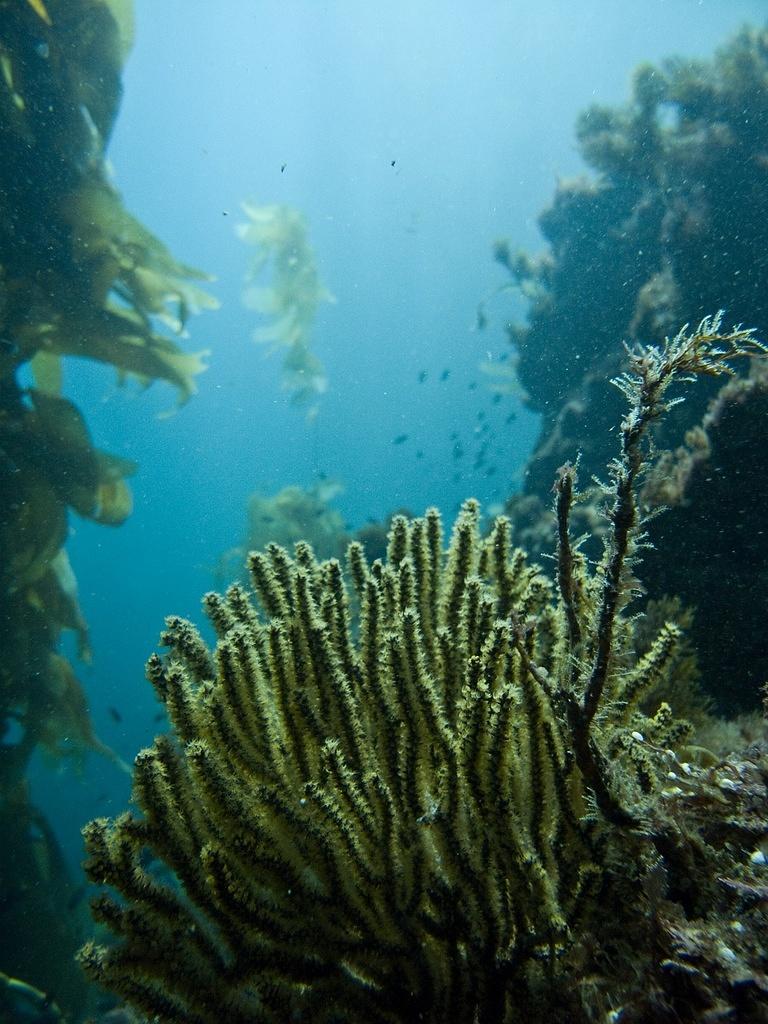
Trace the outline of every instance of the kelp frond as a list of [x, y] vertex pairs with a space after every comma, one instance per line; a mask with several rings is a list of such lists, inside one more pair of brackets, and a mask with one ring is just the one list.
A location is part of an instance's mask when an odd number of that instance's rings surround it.
[[328, 388], [324, 367], [310, 349], [310, 339], [320, 303], [336, 301], [330, 292], [321, 284], [314, 254], [309, 244], [305, 219], [297, 209], [282, 205], [258, 206], [244, 202], [243, 208], [248, 220], [237, 227], [237, 234], [244, 242], [255, 247], [243, 295], [244, 305], [269, 321], [253, 331], [254, 340], [286, 349], [283, 362], [283, 387], [291, 393], [293, 403], [310, 407], [308, 415], [313, 416], [317, 411], [317, 399]]

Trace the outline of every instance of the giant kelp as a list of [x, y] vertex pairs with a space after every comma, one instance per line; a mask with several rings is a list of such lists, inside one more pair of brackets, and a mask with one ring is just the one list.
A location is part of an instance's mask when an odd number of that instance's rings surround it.
[[[136, 759], [134, 799], [143, 814], [93, 821], [85, 830], [90, 878], [112, 889], [93, 901], [94, 914], [118, 939], [113, 946], [88, 944], [80, 957], [89, 974], [159, 1022], [352, 1021], [566, 1021], [645, 1018], [650, 1001], [669, 1006], [677, 1021], [700, 1020], [700, 1009], [760, 1005], [759, 983], [738, 990], [727, 970], [729, 958], [746, 979], [764, 966], [760, 920], [745, 915], [721, 957], [724, 901], [716, 895], [716, 876], [727, 874], [734, 891], [754, 891], [755, 875], [729, 851], [735, 804], [744, 834], [765, 835], [768, 824], [750, 800], [759, 790], [764, 753], [739, 762], [750, 787], [733, 781], [734, 761], [701, 770], [684, 760], [690, 727], [662, 703], [644, 714], [640, 703], [670, 668], [680, 630], [667, 621], [641, 658], [633, 653], [634, 622], [625, 609], [635, 589], [633, 566], [642, 536], [636, 484], [648, 457], [647, 432], [676, 402], [667, 389], [682, 377], [729, 373], [733, 358], [764, 351], [749, 332], [721, 333], [719, 318], [665, 344], [632, 352], [629, 372], [615, 381], [629, 402], [605, 494], [610, 529], [602, 562], [593, 572], [569, 534], [576, 479], [574, 466], [563, 465], [556, 479], [557, 589], [511, 545], [510, 521], [501, 516], [481, 539], [477, 502], [465, 502], [445, 551], [439, 513], [392, 521], [386, 561], [368, 564], [359, 543], [348, 548], [348, 573], [361, 610], [353, 630], [348, 589], [339, 560], [318, 561], [308, 544], [297, 543], [293, 555], [276, 545], [248, 557], [254, 598], [239, 584], [203, 600], [218, 641], [210, 651], [192, 623], [172, 617], [162, 638], [171, 655], [149, 659], [148, 674], [175, 727]], [[151, 870], [153, 858], [172, 868], [177, 885]], [[733, 794], [734, 802], [718, 809], [718, 786]]]
[[[73, 355], [114, 365], [121, 379], [131, 375], [144, 384], [163, 378], [176, 386], [183, 400], [195, 390], [194, 378], [203, 366], [199, 355], [187, 355], [160, 327], [181, 332], [191, 311], [213, 303], [191, 280], [200, 274], [176, 262], [164, 246], [125, 210], [107, 175], [104, 153], [120, 99], [120, 71], [128, 40], [130, 4], [51, 4], [4, 4], [0, 10], [1, 49], [0, 118], [4, 157], [0, 177], [0, 472], [4, 484], [0, 528], [4, 644], [9, 653], [2, 670], [0, 717], [20, 720], [24, 732], [36, 733], [32, 725], [46, 707], [53, 721], [56, 702], [45, 682], [49, 675], [22, 668], [37, 661], [28, 649], [46, 635], [53, 651], [59, 628], [77, 626], [84, 651], [84, 626], [77, 607], [71, 572], [62, 573], [68, 509], [108, 525], [122, 522], [132, 507], [126, 479], [135, 469], [132, 463], [96, 449], [79, 410], [61, 394], [61, 358]], [[31, 384], [21, 385], [19, 370], [31, 366]]]
[[[163, 244], [125, 209], [110, 176], [104, 153], [119, 106], [122, 67], [131, 39], [132, 4], [127, 0], [6, 0], [0, 5], [0, 379], [0, 733], [0, 814], [3, 824], [2, 888], [9, 902], [3, 921], [0, 968], [44, 989], [55, 986], [61, 1006], [70, 1010], [82, 995], [66, 955], [76, 944], [66, 890], [45, 868], [39, 849], [39, 815], [28, 803], [26, 768], [33, 751], [41, 745], [56, 756], [79, 756], [91, 748], [108, 753], [93, 733], [83, 692], [70, 663], [56, 651], [62, 629], [75, 630], [81, 657], [89, 656], [87, 630], [78, 606], [75, 579], [64, 549], [70, 510], [103, 524], [119, 525], [132, 509], [127, 480], [135, 464], [102, 451], [92, 441], [82, 412], [62, 394], [62, 360], [71, 356], [113, 365], [121, 381], [131, 376], [144, 386], [158, 379], [171, 383], [183, 402], [195, 391], [195, 377], [203, 368], [202, 354], [188, 354], [177, 342], [192, 311], [215, 304], [194, 281], [204, 275], [176, 261]], [[28, 894], [37, 885], [40, 894], [32, 911]]]
[[[494, 252], [528, 302], [527, 323], [510, 327], [521, 384], [531, 406], [543, 415], [540, 439], [524, 475], [524, 493], [509, 505], [518, 539], [533, 549], [546, 551], [553, 533], [547, 523], [547, 496], [553, 472], [579, 445], [583, 475], [599, 474], [609, 452], [617, 405], [604, 380], [621, 370], [621, 356], [613, 339], [660, 338], [676, 323], [697, 320], [705, 310], [723, 302], [732, 325], [747, 317], [762, 331], [768, 325], [766, 163], [768, 116], [768, 29], [744, 29], [709, 61], [676, 58], [636, 69], [630, 101], [619, 107], [592, 106], [578, 119], [577, 135], [582, 155], [595, 175], [562, 183], [539, 221], [549, 249], [536, 259], [499, 242]], [[749, 554], [743, 556], [765, 564], [766, 550], [749, 509], [766, 505], [765, 475], [762, 470], [761, 381], [753, 376], [754, 384], [740, 392], [741, 440], [726, 440], [726, 448], [714, 437], [723, 419], [710, 417], [704, 427], [722, 456], [708, 471], [724, 481], [722, 489], [698, 492], [693, 506], [712, 529], [695, 538], [676, 509], [669, 516], [663, 533], [676, 548], [689, 547], [685, 571], [673, 574], [678, 559], [654, 558], [651, 575], [656, 595], [676, 591], [682, 579], [681, 595], [691, 606], [706, 602], [710, 587], [705, 577], [714, 535], [741, 520]], [[718, 655], [709, 613], [692, 625], [707, 687], [726, 705], [727, 665]], [[674, 449], [703, 416], [718, 387], [714, 382], [682, 410], [673, 412], [659, 432], [658, 443]], [[761, 632], [758, 602], [746, 599], [714, 613], [727, 616], [729, 636]], [[751, 645], [741, 704], [768, 673], [766, 655]], [[592, 510], [582, 504], [585, 530], [596, 525]]]
[[244, 305], [268, 320], [254, 329], [253, 340], [283, 349], [283, 385], [296, 405], [308, 406], [307, 417], [313, 419], [319, 408], [317, 401], [327, 388], [327, 378], [321, 363], [310, 347], [311, 335], [320, 303], [336, 301], [321, 283], [314, 254], [308, 240], [306, 223], [302, 214], [293, 207], [277, 204], [258, 206], [252, 203], [243, 203], [243, 210], [248, 219], [237, 227], [238, 237], [256, 249], [247, 273], [247, 283], [243, 293]]
[[51, 356], [74, 355], [106, 362], [143, 380], [168, 379], [185, 398], [194, 391], [194, 377], [202, 367], [199, 357], [187, 354], [154, 327], [159, 319], [178, 332], [195, 309], [212, 305], [214, 301], [192, 282], [203, 274], [177, 262], [158, 239], [126, 211], [110, 179], [104, 156], [119, 104], [121, 68], [127, 41], [113, 15], [113, 9], [130, 12], [130, 3], [83, 2], [67, 5], [54, 0], [46, 6], [47, 21], [24, 3], [3, 4], [1, 12], [3, 74], [0, 78], [0, 125], [4, 155], [0, 184], [3, 217], [0, 226], [0, 306], [4, 343], [0, 356], [0, 379], [10, 378], [18, 367], [41, 353]]

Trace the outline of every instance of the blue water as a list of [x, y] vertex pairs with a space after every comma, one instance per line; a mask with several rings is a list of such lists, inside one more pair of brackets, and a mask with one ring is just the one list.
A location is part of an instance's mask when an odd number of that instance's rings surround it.
[[[213, 585], [211, 570], [221, 552], [244, 541], [246, 497], [290, 484], [310, 485], [322, 473], [342, 481], [347, 489], [335, 502], [352, 528], [403, 505], [418, 513], [437, 503], [447, 518], [469, 493], [492, 505], [514, 490], [536, 433], [536, 419], [509, 396], [495, 406], [477, 363], [505, 352], [504, 321], [525, 311], [509, 292], [488, 303], [489, 327], [475, 331], [477, 303], [507, 279], [490, 252], [495, 238], [509, 237], [514, 247], [541, 248], [535, 217], [551, 198], [557, 179], [584, 172], [572, 133], [576, 115], [592, 102], [615, 104], [626, 100], [633, 67], [675, 53], [705, 57], [742, 23], [765, 18], [765, 0], [568, 0], [444, 2], [229, 0], [219, 7], [187, 0], [137, 0], [137, 37], [124, 77], [125, 96], [109, 154], [127, 206], [181, 258], [217, 276], [210, 288], [223, 305], [192, 321], [188, 350], [211, 349], [210, 368], [199, 380], [199, 394], [171, 419], [156, 418], [175, 401], [171, 388], [116, 389], [113, 372], [84, 364], [67, 367], [66, 393], [81, 406], [99, 447], [139, 461], [133, 517], [117, 531], [73, 520], [69, 551], [92, 632], [94, 665], [80, 669], [97, 731], [127, 762], [152, 739], [157, 709], [142, 670], [167, 613], [199, 618], [199, 596]], [[331, 382], [311, 425], [280, 388], [280, 360], [249, 340], [257, 319], [239, 301], [250, 252], [234, 235], [242, 199], [295, 206], [305, 214], [322, 279], [338, 301], [321, 307], [312, 338]], [[51, 818], [73, 863], [80, 859], [79, 827], [88, 817], [123, 810], [129, 791], [128, 777], [94, 755], [77, 781], [71, 768], [34, 767], [35, 799]], [[471, 474], [471, 457], [453, 459], [453, 431], [471, 454], [478, 412], [485, 412], [495, 435], [490, 460], [496, 475]]]

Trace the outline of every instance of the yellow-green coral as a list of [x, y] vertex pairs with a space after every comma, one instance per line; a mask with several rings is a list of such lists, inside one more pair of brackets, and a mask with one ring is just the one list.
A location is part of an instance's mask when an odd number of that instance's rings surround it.
[[[257, 248], [249, 269], [243, 300], [245, 306], [270, 319], [269, 323], [254, 329], [253, 338], [260, 343], [269, 343], [286, 349], [283, 362], [283, 387], [291, 393], [293, 403], [310, 406], [307, 416], [311, 419], [318, 412], [317, 400], [327, 387], [327, 379], [322, 365], [310, 348], [310, 337], [319, 305], [323, 302], [335, 302], [330, 292], [321, 284], [313, 252], [309, 244], [305, 219], [297, 209], [283, 205], [258, 206], [243, 202], [243, 208], [248, 220], [237, 228], [239, 238]], [[265, 272], [270, 275], [268, 284], [262, 283]]]
[[[372, 1020], [472, 1020], [473, 1007], [495, 1020], [506, 1003], [504, 978], [522, 961], [562, 942], [596, 879], [589, 828], [581, 825], [583, 792], [550, 698], [516, 649], [518, 621], [541, 620], [523, 640], [540, 673], [555, 672], [556, 625], [549, 604], [549, 584], [507, 547], [508, 523], [500, 519], [487, 542], [479, 539], [477, 505], [465, 504], [446, 557], [436, 510], [419, 520], [394, 520], [387, 563], [366, 566], [360, 546], [351, 545], [348, 561], [362, 607], [359, 642], [351, 639], [347, 595], [338, 561], [318, 563], [307, 545], [298, 545], [293, 559], [278, 545], [250, 557], [251, 578], [269, 617], [264, 621], [239, 585], [204, 602], [220, 639], [212, 656], [191, 624], [171, 619], [165, 638], [174, 652], [168, 665], [152, 658], [149, 673], [168, 709], [183, 748], [162, 737], [137, 760], [136, 795], [146, 819], [92, 823], [87, 832], [90, 877], [118, 887], [132, 904], [128, 911], [106, 896], [98, 903], [97, 916], [123, 933], [130, 918], [140, 926], [118, 950], [87, 950], [84, 960], [98, 976], [162, 1020], [285, 1020], [295, 1011], [320, 1020], [346, 1013]], [[197, 911], [179, 894], [160, 887], [138, 864], [144, 844], [174, 869]], [[158, 953], [175, 933], [184, 970], [175, 983]]]
[[[760, 350], [748, 331], [722, 335], [716, 318], [656, 349], [638, 350], [619, 385], [630, 400], [610, 489], [610, 535], [603, 562], [593, 575], [568, 534], [575, 472], [564, 466], [555, 485], [559, 540], [557, 589], [510, 546], [510, 523], [502, 516], [481, 539], [476, 501], [465, 502], [445, 552], [438, 511], [393, 519], [386, 560], [368, 564], [359, 543], [348, 547], [348, 573], [361, 608], [355, 629], [340, 562], [318, 561], [307, 544], [297, 543], [292, 556], [277, 544], [249, 556], [250, 577], [262, 611], [240, 584], [203, 600], [218, 639], [212, 652], [190, 622], [169, 618], [163, 640], [172, 653], [149, 660], [148, 674], [175, 727], [136, 759], [134, 798], [143, 815], [93, 821], [85, 830], [90, 878], [119, 892], [96, 899], [93, 914], [120, 938], [117, 946], [85, 946], [80, 959], [91, 976], [158, 1021], [197, 1024], [222, 1021], [512, 1022], [557, 979], [569, 947], [583, 939], [614, 866], [644, 842], [656, 858], [675, 855], [675, 839], [648, 813], [681, 728], [665, 704], [644, 715], [639, 706], [671, 662], [680, 629], [668, 622], [640, 659], [632, 656], [630, 624], [622, 611], [634, 587], [628, 571], [640, 531], [634, 487], [645, 458], [645, 428], [668, 408], [667, 387], [678, 375], [729, 372], [729, 358]], [[173, 887], [152, 873], [145, 851], [171, 867], [181, 885]]]

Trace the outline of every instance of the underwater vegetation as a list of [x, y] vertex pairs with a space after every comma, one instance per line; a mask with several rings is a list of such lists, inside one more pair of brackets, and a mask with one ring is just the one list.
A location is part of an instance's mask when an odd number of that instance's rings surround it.
[[528, 397], [521, 387], [517, 366], [517, 360], [514, 353], [512, 353], [513, 358], [503, 361], [483, 360], [479, 365], [479, 370], [486, 376], [488, 388], [494, 396], [500, 396], [511, 395], [524, 400]]
[[[255, 341], [285, 349], [283, 360], [283, 388], [291, 393], [293, 404], [308, 406], [307, 419], [312, 420], [319, 411], [318, 398], [327, 390], [327, 379], [322, 365], [310, 347], [311, 333], [320, 303], [336, 301], [320, 281], [314, 254], [308, 240], [305, 219], [299, 211], [286, 205], [257, 206], [244, 202], [242, 208], [248, 219], [237, 227], [237, 236], [257, 249], [249, 268], [243, 302], [245, 306], [272, 321], [255, 329], [252, 335]], [[269, 284], [262, 283], [266, 273]]]
[[192, 313], [216, 304], [195, 282], [205, 275], [176, 261], [164, 245], [125, 209], [109, 175], [104, 153], [120, 102], [122, 65], [131, 43], [132, 5], [128, 0], [16, 0], [0, 3], [0, 413], [0, 743], [0, 889], [3, 893], [0, 965], [15, 984], [55, 992], [62, 1009], [71, 1012], [82, 1003], [83, 984], [68, 955], [78, 947], [77, 914], [66, 911], [70, 896], [53, 835], [28, 798], [26, 772], [32, 753], [41, 748], [56, 757], [80, 758], [90, 749], [115, 757], [93, 734], [85, 697], [72, 664], [57, 651], [62, 630], [75, 631], [80, 659], [90, 658], [87, 629], [78, 605], [76, 579], [64, 548], [71, 511], [101, 524], [119, 526], [132, 511], [128, 480], [136, 464], [99, 449], [92, 441], [83, 412], [62, 393], [62, 361], [71, 356], [114, 366], [119, 382], [131, 379], [143, 387], [158, 379], [175, 386], [181, 403], [194, 393], [205, 353], [187, 353], [178, 342]]
[[[761, 334], [768, 328], [768, 28], [745, 28], [719, 50], [711, 61], [674, 58], [635, 70], [631, 98], [623, 107], [591, 107], [578, 119], [577, 136], [583, 158], [595, 173], [591, 177], [561, 182], [551, 204], [538, 219], [549, 250], [536, 258], [499, 241], [494, 254], [528, 302], [527, 322], [509, 328], [525, 401], [543, 416], [540, 439], [524, 473], [524, 492], [508, 503], [516, 540], [533, 553], [549, 551], [553, 540], [548, 493], [555, 470], [579, 448], [583, 479], [600, 474], [610, 454], [618, 399], [604, 383], [622, 369], [615, 339], [660, 341], [677, 323], [698, 321], [710, 309], [724, 304], [730, 325], [748, 318]], [[657, 431], [657, 444], [675, 451], [691, 429], [698, 474], [677, 473], [679, 485], [690, 490], [662, 497], [672, 510], [649, 529], [657, 551], [649, 554], [646, 571], [655, 596], [674, 593], [698, 610], [690, 633], [700, 659], [704, 684], [723, 710], [753, 706], [758, 687], [768, 676], [768, 648], [752, 640], [763, 634], [762, 605], [741, 589], [724, 608], [711, 572], [720, 534], [733, 537], [732, 550], [720, 556], [716, 572], [744, 579], [757, 568], [759, 592], [764, 596], [768, 538], [761, 523], [767, 502], [764, 433], [766, 386], [764, 370], [755, 365], [719, 399], [717, 380], [668, 417]], [[575, 512], [584, 531], [602, 529], [594, 503], [584, 502]], [[731, 671], [730, 645], [719, 642], [723, 633], [740, 646], [740, 680]], [[642, 500], [650, 506], [661, 494], [648, 490]]]
[[288, 485], [273, 495], [254, 492], [248, 500], [247, 516], [248, 522], [245, 543], [226, 550], [219, 558], [214, 571], [214, 584], [223, 586], [233, 579], [248, 583], [246, 560], [249, 551], [265, 549], [274, 543], [289, 550], [300, 541], [309, 545], [317, 559], [343, 558], [350, 542], [355, 541], [361, 544], [369, 562], [385, 558], [392, 521], [395, 515], [411, 516], [407, 510], [401, 509], [381, 521], [371, 519], [352, 533], [333, 502], [345, 487], [340, 481], [323, 476], [310, 486]]
[[[591, 565], [570, 533], [577, 469], [564, 463], [554, 479], [558, 574], [554, 586], [511, 542], [511, 522], [501, 516], [481, 538], [477, 502], [464, 502], [446, 549], [439, 513], [393, 519], [386, 558], [369, 563], [359, 542], [347, 551], [347, 579], [338, 559], [319, 560], [304, 541], [289, 552], [275, 544], [248, 556], [251, 591], [237, 583], [203, 601], [218, 640], [211, 651], [193, 624], [171, 616], [161, 640], [170, 653], [150, 657], [147, 674], [174, 728], [137, 756], [134, 772], [134, 812], [86, 826], [87, 875], [105, 891], [92, 902], [94, 918], [114, 936], [113, 944], [89, 943], [79, 955], [87, 974], [155, 1021], [191, 1024], [303, 1021], [433, 1022], [765, 1020], [766, 927], [759, 843], [765, 843], [768, 763], [764, 746], [720, 761], [693, 746], [692, 727], [661, 701], [645, 712], [640, 705], [663, 679], [673, 687], [680, 627], [667, 620], [639, 657], [634, 651], [638, 619], [627, 608], [639, 588], [634, 574], [646, 527], [638, 505], [638, 485], [651, 453], [649, 429], [680, 401], [673, 387], [693, 377], [732, 375], [734, 360], [767, 352], [750, 330], [723, 331], [717, 316], [663, 344], [632, 349], [627, 371], [614, 381], [627, 403], [603, 495], [608, 526], [601, 562]], [[170, 867], [177, 885], [153, 869], [153, 863]], [[361, 610], [352, 622], [352, 595]]]
[[[132, 510], [126, 478], [136, 470], [133, 463], [101, 451], [93, 445], [82, 412], [61, 394], [61, 359], [74, 354], [114, 365], [121, 380], [133, 376], [144, 386], [158, 378], [175, 384], [183, 401], [195, 390], [194, 377], [204, 367], [200, 355], [189, 355], [155, 325], [181, 333], [191, 312], [215, 303], [189, 280], [201, 274], [177, 263], [158, 240], [126, 211], [107, 175], [103, 152], [118, 108], [122, 62], [128, 40], [121, 33], [112, 8], [130, 13], [130, 4], [59, 4], [54, 1], [46, 5], [17, 3], [1, 7], [3, 77], [0, 81], [0, 120], [4, 149], [0, 186], [0, 476], [3, 482], [0, 515], [0, 594], [4, 647], [9, 654], [1, 671], [0, 720], [21, 720], [23, 732], [41, 735], [49, 727], [40, 718], [45, 704], [50, 723], [57, 710], [56, 694], [67, 694], [53, 649], [61, 627], [78, 631], [81, 653], [87, 656], [87, 634], [77, 606], [75, 580], [63, 549], [69, 509], [103, 524], [119, 525]], [[36, 670], [34, 685], [22, 669], [47, 658], [33, 652], [44, 633], [57, 682], [47, 688]], [[30, 364], [32, 386], [19, 384], [19, 370]], [[34, 690], [44, 693], [44, 700], [34, 701]]]
[[249, 497], [247, 512], [248, 525], [245, 544], [226, 551], [221, 558], [215, 574], [228, 580], [243, 568], [248, 550], [261, 550], [274, 542], [288, 549], [302, 539], [310, 545], [318, 558], [323, 559], [342, 556], [351, 538], [340, 513], [331, 503], [343, 490], [343, 485], [336, 480], [321, 479], [306, 489], [297, 485], [286, 486], [272, 496], [255, 492]]

